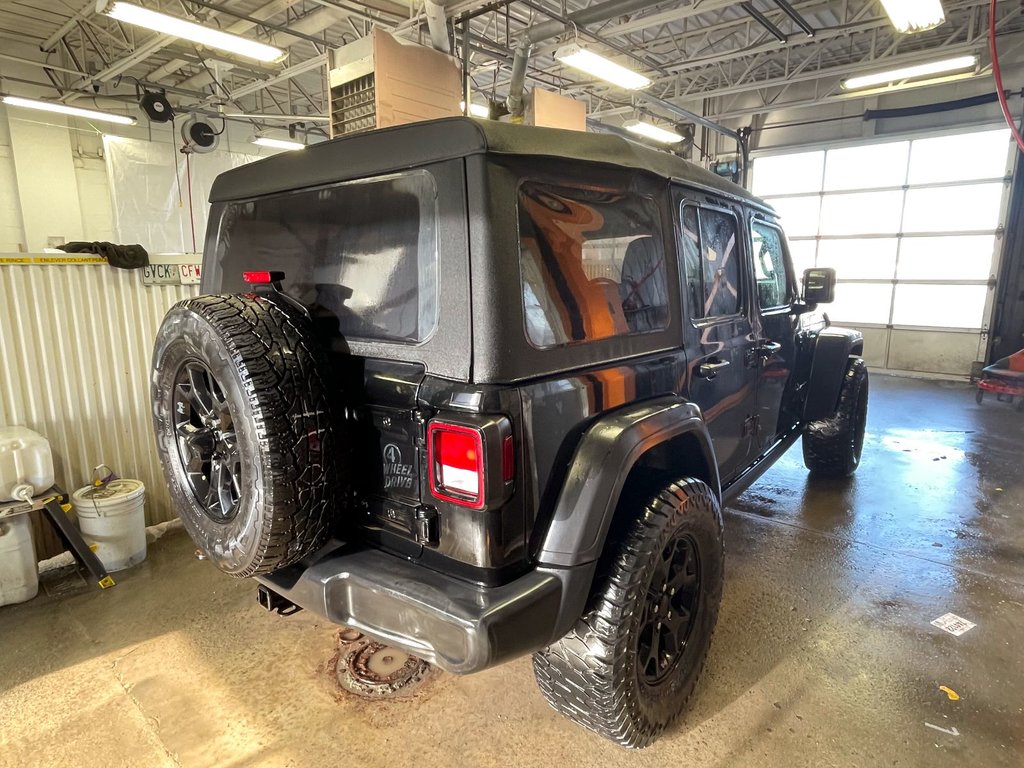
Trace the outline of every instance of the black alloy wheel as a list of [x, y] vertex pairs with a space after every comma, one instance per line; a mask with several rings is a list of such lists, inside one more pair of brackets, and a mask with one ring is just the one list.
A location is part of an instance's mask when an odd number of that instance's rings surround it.
[[183, 365], [175, 378], [173, 399], [174, 429], [177, 439], [178, 454], [186, 476], [188, 485], [207, 517], [216, 522], [227, 522], [235, 517], [244, 481], [242, 475], [242, 463], [237, 436], [226, 397], [211, 371], [200, 360], [190, 360]]
[[693, 537], [687, 535], [669, 542], [660, 555], [648, 592], [641, 620], [637, 646], [638, 663], [637, 670], [643, 683], [651, 687], [659, 686], [674, 672], [690, 638], [698, 611], [701, 592], [700, 561], [696, 542]]

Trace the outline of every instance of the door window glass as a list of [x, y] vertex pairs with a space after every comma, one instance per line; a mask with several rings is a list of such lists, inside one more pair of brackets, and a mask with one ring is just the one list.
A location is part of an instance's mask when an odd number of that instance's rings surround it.
[[752, 226], [753, 261], [755, 270], [756, 285], [759, 306], [763, 309], [785, 306], [790, 302], [789, 281], [782, 237], [778, 229], [763, 222], [755, 221]]
[[735, 216], [728, 212], [710, 208], [685, 205], [682, 209], [682, 248], [685, 285], [684, 292], [690, 305], [690, 316], [697, 319], [733, 315], [740, 312], [740, 260], [738, 230]]

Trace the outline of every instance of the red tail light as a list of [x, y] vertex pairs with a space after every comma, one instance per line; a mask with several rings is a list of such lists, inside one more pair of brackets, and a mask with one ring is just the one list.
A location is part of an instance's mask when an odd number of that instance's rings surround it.
[[484, 494], [485, 482], [483, 439], [480, 431], [470, 427], [433, 421], [428, 428], [428, 462], [430, 466], [431, 493], [439, 499], [476, 509], [482, 508], [485, 504]]
[[248, 284], [267, 284], [284, 281], [285, 277], [284, 272], [278, 271], [250, 271], [248, 272], [243, 272], [243, 280]]

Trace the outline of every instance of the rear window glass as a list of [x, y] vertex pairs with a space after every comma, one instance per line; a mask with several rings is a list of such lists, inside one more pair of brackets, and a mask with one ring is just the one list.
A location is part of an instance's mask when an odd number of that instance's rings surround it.
[[311, 309], [318, 321], [338, 322], [338, 332], [347, 337], [415, 343], [426, 340], [437, 326], [437, 237], [436, 186], [433, 178], [426, 170], [224, 204], [217, 235], [217, 260], [226, 273], [235, 270], [284, 270], [288, 292]]
[[519, 191], [520, 250], [523, 297], [527, 337], [535, 347], [544, 348], [664, 329], [668, 321], [668, 297], [665, 258], [657, 208], [652, 199], [625, 192], [564, 187], [525, 181]]

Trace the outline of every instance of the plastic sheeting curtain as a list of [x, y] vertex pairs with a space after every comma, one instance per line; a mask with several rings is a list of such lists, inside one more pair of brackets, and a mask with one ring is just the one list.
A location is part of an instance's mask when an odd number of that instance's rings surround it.
[[140, 243], [151, 253], [187, 253], [201, 251], [207, 223], [208, 197], [215, 177], [222, 172], [260, 158], [255, 155], [226, 152], [184, 155], [173, 144], [104, 136], [104, 152], [111, 192], [111, 198], [118, 241], [125, 244]]

